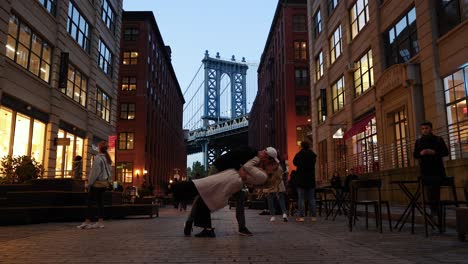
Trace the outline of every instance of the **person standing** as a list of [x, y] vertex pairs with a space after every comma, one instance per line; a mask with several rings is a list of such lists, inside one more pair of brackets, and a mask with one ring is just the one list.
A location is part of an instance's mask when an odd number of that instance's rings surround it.
[[301, 149], [295, 156], [293, 160], [293, 164], [297, 167], [296, 172], [296, 183], [298, 195], [298, 204], [300, 216], [295, 220], [303, 223], [305, 215], [305, 195], [307, 195], [309, 212], [312, 221], [315, 222], [316, 220], [316, 211], [315, 188], [315, 172], [316, 154], [311, 150], [308, 142], [303, 141], [301, 144]]
[[446, 177], [445, 167], [444, 166], [443, 157], [448, 156], [448, 149], [442, 137], [434, 135], [432, 131], [432, 123], [425, 120], [420, 126], [421, 137], [416, 140], [413, 154], [414, 158], [419, 160], [420, 169], [422, 182], [425, 189], [430, 206], [432, 217], [437, 216], [439, 212], [440, 192], [440, 187]]
[[[91, 170], [88, 179], [88, 204], [86, 217], [85, 221], [80, 225], [76, 227], [81, 229], [98, 228], [104, 228], [103, 218], [105, 213], [103, 211], [104, 207], [104, 200], [103, 202], [104, 193], [109, 186], [111, 186], [110, 182], [112, 181], [111, 171], [111, 167], [112, 161], [110, 156], [108, 152], [108, 146], [107, 142], [103, 141], [98, 144], [98, 149], [99, 153], [95, 156]], [[94, 199], [97, 204], [98, 209], [97, 213], [98, 220], [96, 223], [92, 224], [91, 218], [93, 217], [92, 212], [92, 203]]]

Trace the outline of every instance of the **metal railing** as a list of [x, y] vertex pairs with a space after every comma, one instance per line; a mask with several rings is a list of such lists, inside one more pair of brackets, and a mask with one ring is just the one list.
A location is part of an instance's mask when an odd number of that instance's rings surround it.
[[[360, 152], [345, 156], [342, 159], [324, 163], [319, 163], [319, 171], [320, 175], [317, 178], [323, 181], [330, 179], [334, 171], [338, 171], [342, 175], [349, 169], [353, 168], [356, 174], [363, 174], [402, 168], [413, 167], [416, 163], [413, 157], [414, 145], [417, 138], [406, 138], [394, 143], [385, 145], [379, 145], [373, 148], [372, 152]], [[459, 123], [457, 127], [443, 127], [434, 130], [436, 135], [442, 136], [449, 149], [449, 154], [448, 158], [451, 160], [468, 158], [468, 121]], [[449, 131], [444, 133], [437, 133], [442, 131]]]

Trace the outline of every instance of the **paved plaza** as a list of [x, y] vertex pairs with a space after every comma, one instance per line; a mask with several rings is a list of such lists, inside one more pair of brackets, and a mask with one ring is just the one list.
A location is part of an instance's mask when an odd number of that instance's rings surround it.
[[161, 209], [160, 218], [146, 219], [132, 219], [107, 221], [105, 229], [80, 230], [75, 227], [78, 223], [52, 223], [22, 226], [8, 226], [0, 227], [0, 263], [369, 263], [468, 263], [468, 243], [458, 242], [454, 229], [442, 235], [435, 233], [425, 239], [423, 226], [417, 226], [415, 235], [411, 235], [408, 226], [401, 232], [389, 232], [387, 227], [382, 235], [375, 231], [374, 225], [366, 232], [363, 221], [358, 222], [356, 230], [351, 233], [347, 230], [345, 217], [339, 215], [335, 221], [326, 220], [322, 217], [315, 223], [309, 222], [300, 223], [291, 218], [287, 223], [280, 221], [269, 223], [269, 216], [259, 216], [257, 210], [247, 210], [247, 223], [254, 236], [246, 237], [238, 234], [234, 210], [224, 209], [213, 214], [213, 224], [216, 228], [216, 238], [206, 238], [184, 237], [182, 228], [186, 214], [169, 207]]

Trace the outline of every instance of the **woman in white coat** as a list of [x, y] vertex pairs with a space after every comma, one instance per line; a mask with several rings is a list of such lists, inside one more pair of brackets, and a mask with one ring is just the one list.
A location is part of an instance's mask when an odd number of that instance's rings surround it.
[[182, 191], [189, 195], [196, 196], [188, 219], [185, 224], [184, 233], [186, 236], [190, 236], [192, 229], [192, 224], [203, 229], [200, 233], [195, 235], [197, 237], [215, 237], [214, 229], [212, 228], [210, 213], [226, 206], [230, 197], [241, 189], [245, 183], [249, 185], [256, 186], [262, 185], [267, 181], [268, 175], [277, 169], [278, 165], [275, 150], [273, 158], [273, 152], [267, 153], [264, 151], [259, 151], [259, 155], [253, 158], [243, 165], [239, 171], [232, 169], [225, 170], [207, 177], [201, 179], [197, 179], [187, 183], [186, 187]]

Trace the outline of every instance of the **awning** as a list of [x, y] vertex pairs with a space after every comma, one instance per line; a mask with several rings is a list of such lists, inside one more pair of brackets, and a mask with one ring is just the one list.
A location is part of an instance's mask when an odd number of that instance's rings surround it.
[[362, 132], [366, 130], [366, 127], [371, 120], [375, 117], [375, 114], [372, 114], [368, 116], [355, 123], [349, 130], [344, 133], [343, 139], [346, 140], [357, 134]]

